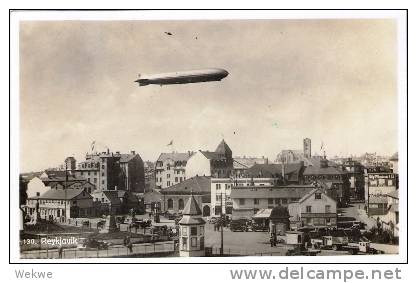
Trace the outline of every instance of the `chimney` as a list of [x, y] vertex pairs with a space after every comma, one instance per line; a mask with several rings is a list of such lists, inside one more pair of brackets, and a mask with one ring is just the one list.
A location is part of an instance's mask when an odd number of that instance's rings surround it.
[[116, 151], [116, 154], [120, 154], [120, 152], [118, 151]]
[[107, 150], [107, 154], [111, 153], [110, 152], [108, 147]]
[[133, 149], [131, 152], [132, 155], [135, 155], [135, 151]]

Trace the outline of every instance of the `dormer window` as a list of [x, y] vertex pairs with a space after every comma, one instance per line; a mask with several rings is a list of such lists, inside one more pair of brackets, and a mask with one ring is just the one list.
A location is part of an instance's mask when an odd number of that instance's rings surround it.
[[321, 193], [315, 193], [315, 199], [321, 199]]

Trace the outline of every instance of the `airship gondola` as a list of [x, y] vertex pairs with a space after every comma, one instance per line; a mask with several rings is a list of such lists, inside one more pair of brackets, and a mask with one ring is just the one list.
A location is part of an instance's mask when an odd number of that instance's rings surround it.
[[152, 84], [160, 85], [179, 84], [197, 83], [202, 82], [216, 81], [220, 81], [224, 78], [229, 74], [226, 70], [217, 68], [210, 69], [206, 69], [187, 71], [181, 71], [177, 72], [167, 73], [148, 75], [139, 75], [139, 78], [135, 82], [139, 83], [139, 86], [144, 86]]

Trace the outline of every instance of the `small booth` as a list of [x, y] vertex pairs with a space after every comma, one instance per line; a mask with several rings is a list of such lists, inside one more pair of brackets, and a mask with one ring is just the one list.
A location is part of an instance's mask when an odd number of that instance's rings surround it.
[[277, 206], [272, 209], [269, 218], [270, 232], [276, 235], [285, 235], [285, 233], [289, 228], [289, 220], [290, 216], [287, 208], [282, 206]]
[[183, 210], [183, 216], [179, 223], [179, 252], [181, 257], [196, 257], [205, 255], [205, 249], [204, 238], [205, 230], [204, 232], [205, 221], [202, 217], [202, 213], [200, 208], [198, 204], [193, 195], [192, 194], [188, 201]]

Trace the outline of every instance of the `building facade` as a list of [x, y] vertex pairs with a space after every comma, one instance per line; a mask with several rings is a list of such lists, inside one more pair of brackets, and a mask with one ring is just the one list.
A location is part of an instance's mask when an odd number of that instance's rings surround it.
[[193, 154], [193, 152], [181, 153], [174, 152], [172, 153], [161, 153], [157, 160], [155, 164], [155, 185], [157, 189], [161, 189], [166, 188], [179, 183], [186, 179], [186, 166], [189, 159]]
[[211, 201], [210, 194], [210, 183], [211, 185], [210, 177], [202, 176], [198, 176], [186, 180], [182, 182], [172, 186], [160, 190], [162, 197], [162, 212], [181, 213], [185, 206], [186, 201], [192, 194], [196, 200], [204, 216], [209, 216], [211, 208], [210, 201]]
[[272, 178], [211, 178], [211, 216], [218, 216], [222, 213], [226, 215], [232, 215], [233, 209], [233, 204], [231, 196], [232, 187], [237, 186], [241, 187], [250, 186], [272, 186], [276, 181]]
[[345, 171], [350, 184], [349, 186], [350, 196], [352, 198], [360, 200], [364, 200], [365, 198], [364, 192], [365, 190], [365, 185], [364, 166], [358, 161], [352, 160], [354, 159], [349, 158], [349, 159], [344, 162], [343, 161], [342, 167], [343, 167]]
[[226, 178], [231, 176], [233, 172], [233, 162], [232, 151], [223, 139], [214, 152], [208, 151], [204, 151], [200, 150], [195, 153], [188, 161], [186, 167], [186, 175], [188, 179], [195, 176], [210, 176], [218, 178]]
[[89, 217], [94, 215], [93, 197], [85, 190], [71, 189], [64, 190], [60, 189], [52, 189], [37, 197], [37, 196], [28, 198], [26, 207], [25, 207], [27, 215], [32, 219], [38, 219], [39, 216], [42, 219], [65, 222], [67, 219], [81, 217]]
[[315, 188], [308, 193], [299, 200], [294, 202], [291, 202], [288, 207], [291, 218], [290, 219], [292, 228], [308, 227], [315, 228], [333, 228], [337, 227], [337, 202], [329, 196], [320, 188]]
[[276, 206], [281, 206], [288, 207], [289, 203], [298, 201], [315, 187], [314, 185], [289, 185], [287, 186], [236, 186], [232, 188], [231, 194], [231, 198], [233, 205], [232, 217], [251, 217], [261, 209], [273, 208]]

